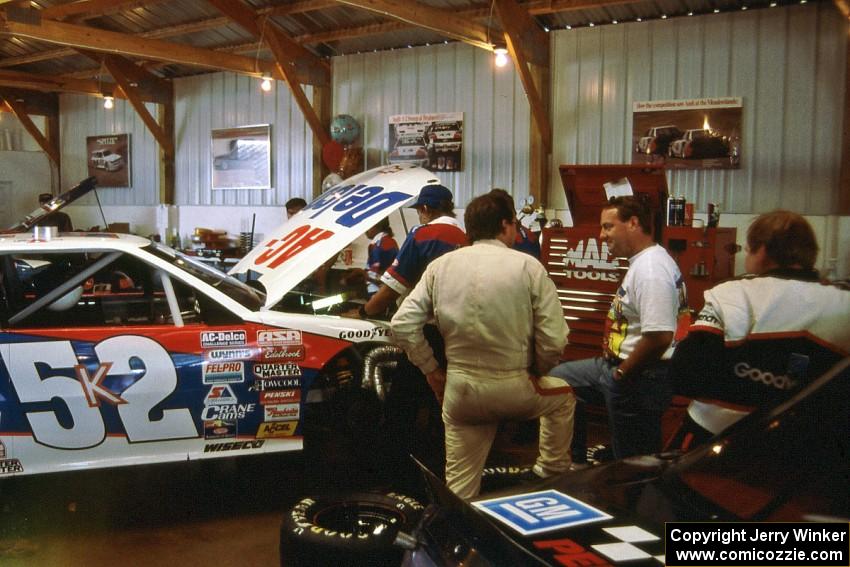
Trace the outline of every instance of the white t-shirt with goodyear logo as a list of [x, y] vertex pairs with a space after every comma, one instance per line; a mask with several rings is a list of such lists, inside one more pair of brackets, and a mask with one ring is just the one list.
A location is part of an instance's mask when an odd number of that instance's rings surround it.
[[[689, 318], [685, 285], [678, 267], [664, 248], [656, 244], [643, 250], [629, 259], [630, 267], [617, 291], [608, 314], [603, 349], [609, 354], [622, 359], [628, 358], [644, 332], [668, 331], [678, 335], [677, 330], [681, 326], [686, 330]], [[661, 359], [667, 360], [671, 357], [676, 342], [675, 338]]]

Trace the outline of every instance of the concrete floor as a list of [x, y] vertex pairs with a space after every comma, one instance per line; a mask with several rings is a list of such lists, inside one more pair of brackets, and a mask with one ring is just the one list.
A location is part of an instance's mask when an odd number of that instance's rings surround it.
[[[300, 455], [278, 455], [203, 462], [187, 462], [4, 479], [0, 483], [0, 564], [4, 567], [203, 567], [216, 566], [273, 567], [279, 564], [278, 532], [282, 515], [296, 501], [307, 494], [322, 494], [330, 490], [375, 489], [396, 489], [421, 497], [411, 485], [399, 486], [394, 471], [390, 471], [391, 485], [380, 480], [381, 471], [354, 471], [341, 452], [329, 447], [323, 454], [330, 459], [314, 468]], [[515, 430], [509, 427], [498, 436], [489, 462], [496, 465], [532, 463], [536, 454], [536, 443], [519, 444], [513, 441]]]

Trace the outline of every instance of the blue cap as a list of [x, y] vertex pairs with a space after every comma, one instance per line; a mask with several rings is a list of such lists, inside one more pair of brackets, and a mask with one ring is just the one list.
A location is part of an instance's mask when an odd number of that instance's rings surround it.
[[415, 208], [421, 206], [426, 205], [432, 208], [440, 208], [444, 202], [452, 202], [453, 196], [450, 190], [444, 186], [439, 184], [423, 186], [417, 199], [410, 207]]

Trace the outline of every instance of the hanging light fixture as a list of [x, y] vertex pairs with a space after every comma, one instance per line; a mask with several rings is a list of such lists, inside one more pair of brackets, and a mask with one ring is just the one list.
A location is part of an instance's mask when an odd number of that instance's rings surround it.
[[112, 109], [114, 106], [114, 98], [111, 96], [104, 96], [104, 101], [103, 105], [105, 109]]
[[261, 87], [262, 91], [267, 92], [271, 91], [272, 87], [272, 84], [271, 77], [267, 75], [264, 75], [261, 83]]
[[504, 67], [508, 62], [508, 50], [502, 47], [494, 48], [495, 60], [495, 65], [498, 67]]

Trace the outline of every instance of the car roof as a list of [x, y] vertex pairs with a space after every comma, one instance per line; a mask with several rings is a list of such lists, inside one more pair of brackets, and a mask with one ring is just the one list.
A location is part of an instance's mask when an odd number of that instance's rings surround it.
[[128, 251], [136, 250], [150, 244], [149, 239], [134, 235], [110, 233], [86, 233], [78, 232], [60, 233], [36, 239], [32, 232], [0, 234], [0, 252], [28, 252], [37, 253], [51, 251], [76, 250], [97, 250], [108, 249]]

